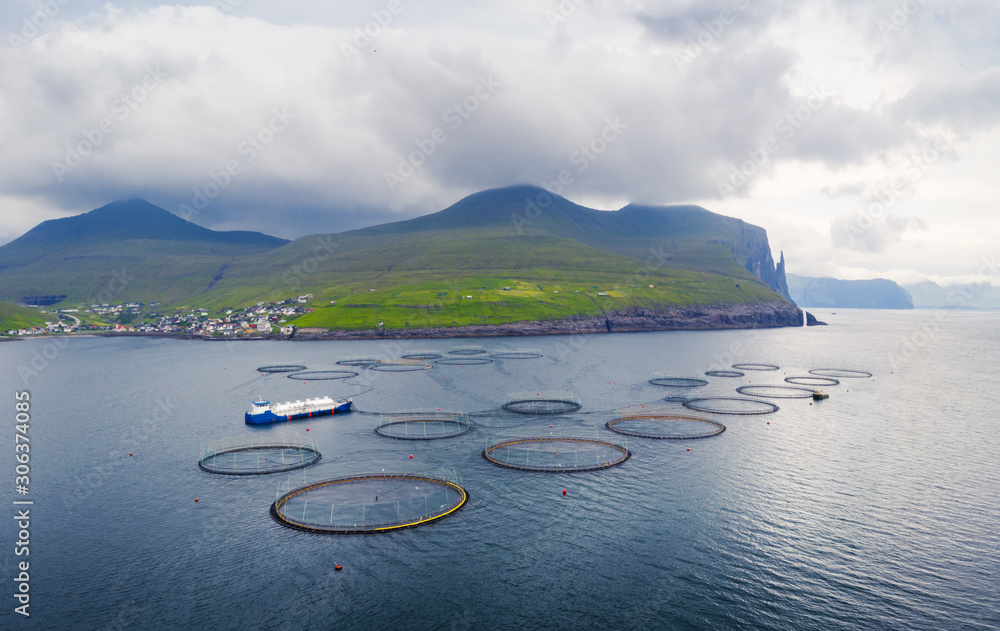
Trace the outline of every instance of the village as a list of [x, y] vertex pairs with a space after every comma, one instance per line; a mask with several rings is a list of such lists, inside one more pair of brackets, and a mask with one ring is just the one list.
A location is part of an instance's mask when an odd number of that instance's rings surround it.
[[92, 304], [83, 309], [69, 308], [39, 312], [54, 316], [45, 325], [4, 331], [4, 335], [13, 336], [100, 334], [156, 334], [201, 336], [215, 338], [257, 337], [275, 334], [291, 336], [295, 329], [294, 325], [286, 324], [287, 320], [312, 311], [308, 304], [314, 295], [306, 294], [279, 302], [259, 302], [253, 306], [242, 308], [224, 308], [212, 311], [203, 307], [167, 315], [159, 312], [160, 303], [131, 302], [118, 304]]

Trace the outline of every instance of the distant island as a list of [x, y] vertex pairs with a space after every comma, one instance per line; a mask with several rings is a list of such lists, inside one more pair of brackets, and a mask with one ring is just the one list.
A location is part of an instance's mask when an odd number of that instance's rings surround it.
[[859, 308], [882, 309], [914, 309], [914, 304], [909, 293], [895, 282], [885, 279], [859, 280], [842, 280], [831, 278], [818, 278], [786, 274], [787, 282], [792, 300], [801, 308]]
[[12, 303], [0, 309], [0, 333], [110, 331], [214, 337], [277, 336], [307, 338], [433, 337], [756, 327], [802, 326], [803, 314], [791, 301], [782, 258], [775, 264], [764, 229], [693, 206], [627, 206], [614, 212], [589, 209], [535, 186], [513, 186], [476, 193], [437, 213], [338, 234], [313, 235], [289, 241], [256, 232], [208, 230], [141, 199], [116, 202], [82, 215], [44, 222], [0, 249], [0, 300]]
[[943, 287], [929, 280], [904, 286], [907, 292], [911, 295], [916, 308], [937, 309], [1000, 309], [1000, 287], [993, 286], [987, 282], [968, 286], [958, 285], [947, 286]]

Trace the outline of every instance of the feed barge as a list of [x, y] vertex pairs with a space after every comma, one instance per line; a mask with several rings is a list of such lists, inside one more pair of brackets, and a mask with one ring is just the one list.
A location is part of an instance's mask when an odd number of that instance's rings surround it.
[[288, 421], [296, 419], [350, 412], [353, 407], [353, 398], [337, 400], [327, 397], [321, 397], [302, 401], [277, 403], [261, 400], [252, 402], [252, 407], [245, 415], [245, 423], [250, 424], [263, 424]]

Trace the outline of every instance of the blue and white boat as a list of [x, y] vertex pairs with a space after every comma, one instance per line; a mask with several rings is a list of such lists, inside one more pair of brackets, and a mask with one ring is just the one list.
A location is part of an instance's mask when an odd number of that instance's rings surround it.
[[250, 411], [245, 413], [245, 423], [250, 424], [263, 424], [287, 421], [316, 416], [329, 415], [351, 411], [353, 407], [353, 398], [337, 400], [327, 397], [321, 397], [302, 401], [277, 403], [261, 400], [253, 402]]

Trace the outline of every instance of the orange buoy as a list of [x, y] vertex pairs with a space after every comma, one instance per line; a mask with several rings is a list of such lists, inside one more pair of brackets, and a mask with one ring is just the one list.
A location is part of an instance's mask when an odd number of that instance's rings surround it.
[[342, 566], [338, 564], [339, 565], [335, 565], [335, 571], [340, 571], [342, 570]]
[[197, 502], [200, 500], [197, 498], [195, 498], [194, 501]]

